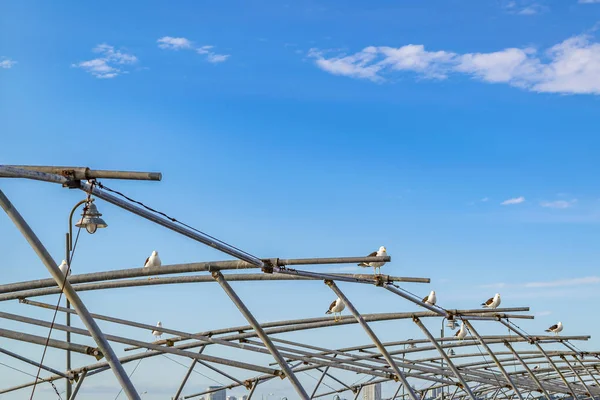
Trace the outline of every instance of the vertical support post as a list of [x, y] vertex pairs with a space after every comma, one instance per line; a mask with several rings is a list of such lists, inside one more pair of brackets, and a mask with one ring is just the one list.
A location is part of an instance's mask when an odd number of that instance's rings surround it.
[[87, 370], [83, 370], [83, 371], [79, 377], [79, 379], [71, 395], [66, 398], [69, 400], [75, 400], [75, 399], [82, 384], [87, 374]]
[[462, 388], [472, 400], [477, 400], [464, 379], [454, 364], [450, 359], [444, 350], [435, 339], [423, 324], [418, 317], [413, 317], [413, 320], [421, 329], [430, 342], [434, 345], [446, 363], [460, 382], [462, 386]]
[[560, 370], [548, 355], [539, 343], [537, 341], [533, 343], [537, 347], [547, 360], [561, 379], [565, 384], [569, 392], [570, 392], [574, 399], [577, 399], [577, 396], [568, 381], [565, 377]]
[[[320, 385], [327, 373], [330, 368], [330, 365], [328, 365], [324, 370], [315, 387], [310, 397], [311, 399], [314, 398], [315, 395]], [[337, 357], [337, 354], [334, 354], [333, 358]]]
[[[66, 244], [65, 251], [66, 249], [65, 260], [70, 269], [71, 262], [70, 257], [70, 235], [68, 232], [66, 235]], [[72, 394], [72, 385], [71, 381], [67, 379], [66, 382], [66, 398], [71, 400]], [[66, 350], [66, 370], [69, 371], [71, 370], [71, 354], [70, 350]], [[69, 328], [71, 325], [71, 315], [68, 311], [66, 314], [66, 324]], [[66, 339], [67, 343], [71, 343], [71, 332], [67, 330], [66, 335]], [[70, 308], [70, 303], [68, 299], [65, 299], [66, 303], [66, 308]]]
[[384, 346], [358, 311], [333, 281], [324, 281], [344, 303], [349, 310], [371, 339], [379, 351], [386, 360], [388, 364], [393, 370], [398, 378], [406, 388], [412, 400], [419, 400], [418, 397], [412, 388], [408, 383], [407, 379]]
[[212, 273], [213, 278], [218, 282], [246, 319], [256, 332], [259, 337], [271, 354], [275, 359], [291, 383], [301, 399], [308, 400], [309, 397], [292, 370], [268, 336], [257, 321], [226, 280], [221, 272], [216, 271]]
[[483, 339], [474, 328], [470, 322], [466, 318], [463, 322], [473, 335], [477, 338], [479, 342], [485, 349], [499, 369], [503, 376], [504, 376], [508, 383], [517, 395], [520, 400], [524, 400], [522, 395], [512, 380], [510, 376], [499, 361], [495, 355]]
[[[193, 360], [176, 393], [175, 392], [174, 400], [178, 400], [181, 393], [198, 360], [197, 359], [193, 359]], [[198, 354], [201, 354], [204, 350], [206, 346], [207, 345], [203, 345], [199, 350]]]
[[563, 354], [559, 357], [566, 363], [569, 368], [578, 379], [583, 386], [587, 392], [587, 395], [591, 397], [593, 400], [597, 400], [595, 398], [591, 393], [590, 389], [580, 375], [573, 367], [569, 362]]
[[2, 191], [0, 189], [0, 205], [11, 219], [27, 240], [44, 264], [59, 287], [62, 287], [64, 294], [70, 301], [85, 326], [102, 352], [121, 386], [129, 399], [140, 400], [140, 397], [119, 361], [116, 355], [102, 332], [80, 298], [67, 279], [65, 279], [54, 260], [29, 226]]
[[543, 386], [533, 371], [529, 367], [527, 364], [521, 357], [514, 349], [508, 341], [504, 341], [504, 344], [515, 357], [518, 360], [528, 373], [532, 379], [537, 385], [540, 391], [543, 393], [547, 400], [553, 400], [549, 394]]

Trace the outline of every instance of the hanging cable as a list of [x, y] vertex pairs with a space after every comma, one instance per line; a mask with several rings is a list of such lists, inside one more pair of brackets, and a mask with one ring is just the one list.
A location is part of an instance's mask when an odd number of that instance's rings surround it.
[[[36, 376], [32, 389], [30, 400], [34, 400], [33, 399], [41, 370], [41, 366], [45, 358], [49, 342], [58, 312], [63, 294], [64, 289], [69, 273], [70, 273], [72, 261], [76, 251], [79, 238], [81, 231], [82, 226], [79, 226], [78, 229], [75, 242], [67, 264], [67, 270], [63, 277], [63, 281], [60, 287], [61, 291], [55, 308], [54, 313], [46, 341], [44, 347], [40, 363], [39, 364]], [[87, 211], [87, 203], [84, 207], [82, 217], [84, 218]], [[62, 400], [61, 396], [55, 388], [56, 393], [61, 400]], [[88, 200], [92, 197], [88, 192]], [[92, 188], [95, 183], [96, 182], [92, 181]]]
[[[131, 378], [141, 363], [141, 362], [143, 359], [141, 358], [136, 365], [132, 371], [130, 375], [129, 373], [129, 378]], [[115, 400], [119, 397], [123, 390], [123, 388], [122, 387], [115, 398]], [[145, 350], [148, 351], [150, 350]]]
[[[192, 370], [193, 372], [202, 376], [222, 386], [227, 386], [222, 383], [210, 377], [195, 370]], [[185, 365], [181, 363], [176, 360], [169, 357], [164, 354], [162, 354], [162, 356], [179, 365], [185, 368], [190, 368]]]
[[131, 198], [124, 194], [116, 190], [110, 188], [104, 185], [100, 182], [96, 182], [97, 186], [102, 189], [118, 195], [133, 203], [137, 204], [150, 211], [154, 213], [162, 216], [167, 219], [171, 221], [203, 235], [213, 240], [214, 241], [227, 246], [250, 257], [256, 258], [255, 256], [232, 245], [214, 237], [208, 234], [174, 218], [161, 211], [159, 211], [153, 208], [148, 206], [141, 202]]

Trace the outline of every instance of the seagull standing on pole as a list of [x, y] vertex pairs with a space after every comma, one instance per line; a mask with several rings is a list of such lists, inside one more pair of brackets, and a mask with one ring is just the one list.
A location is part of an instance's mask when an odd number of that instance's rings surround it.
[[[363, 267], [373, 267], [376, 275], [380, 275], [380, 268], [386, 263], [384, 262], [377, 262], [365, 263], [363, 262], [358, 264], [358, 266]], [[381, 246], [378, 251], [373, 252], [368, 255], [368, 257], [382, 257], [387, 256], [386, 248], [383, 246]]]
[[[342, 319], [341, 318], [341, 313], [345, 308], [345, 304], [339, 297], [331, 303], [329, 307], [328, 311], [326, 311], [326, 314], [333, 314], [334, 316], [334, 321], [337, 322]], [[338, 313], [340, 314], [338, 319]]]
[[434, 305], [435, 305], [437, 300], [435, 291], [431, 291], [430, 294], [423, 299], [422, 302], [433, 306]]
[[455, 337], [460, 340], [463, 340], [467, 335], [467, 331], [463, 321], [461, 324], [461, 325], [460, 329], [456, 332]]
[[67, 260], [62, 260], [62, 262], [59, 267], [59, 268], [63, 275], [67, 274], [67, 270], [68, 271], [68, 275], [71, 275], [71, 271], [66, 261]]
[[563, 330], [563, 326], [562, 322], [558, 322], [557, 324], [553, 325], [549, 328], [544, 331], [547, 332], [551, 332], [556, 334], [556, 335]]
[[484, 308], [490, 308], [494, 309], [498, 307], [500, 305], [501, 301], [500, 295], [501, 294], [497, 293], [493, 297], [489, 299], [485, 302], [481, 304]]
[[[152, 333], [152, 335], [156, 337], [158, 340], [162, 335], [162, 331], [153, 330]], [[159, 328], [162, 328], [162, 324], [161, 321], [158, 321], [157, 325], [155, 325]]]
[[[160, 267], [161, 265], [161, 260], [158, 255], [157, 251], [153, 251], [151, 255], [146, 260], [143, 268]], [[154, 278], [148, 278], [150, 280]]]

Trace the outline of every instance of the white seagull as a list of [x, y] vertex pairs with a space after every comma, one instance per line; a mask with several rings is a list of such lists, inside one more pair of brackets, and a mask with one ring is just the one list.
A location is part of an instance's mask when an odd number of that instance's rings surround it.
[[67, 260], [62, 260], [62, 262], [59, 267], [59, 268], [63, 275], [65, 275], [67, 272], [68, 270], [68, 275], [71, 275], [71, 270], [70, 270], [66, 261]]
[[493, 298], [490, 298], [485, 302], [481, 304], [484, 308], [490, 308], [494, 309], [498, 307], [500, 305], [501, 301], [500, 294], [498, 293], [496, 293]]
[[562, 322], [558, 322], [557, 324], [553, 325], [549, 328], [544, 331], [546, 332], [551, 332], [557, 334], [563, 330], [563, 326]]
[[435, 291], [431, 291], [429, 295], [424, 298], [423, 298], [422, 302], [431, 305], [435, 305], [437, 300]]
[[[161, 261], [158, 255], [157, 251], [153, 251], [151, 255], [146, 260], [144, 266], [144, 268], [156, 267], [160, 267], [161, 265]], [[154, 278], [148, 278], [150, 280]]]
[[[152, 333], [152, 335], [156, 337], [157, 339], [161, 337], [162, 335], [162, 331], [153, 330]], [[162, 324], [161, 321], [158, 321], [157, 325], [155, 325], [159, 328], [162, 328]]]
[[[331, 303], [328, 310], [327, 312], [326, 310], [326, 314], [334, 314], [334, 321], [336, 322], [340, 320], [341, 320], [341, 313], [345, 308], [345, 304], [339, 297]], [[338, 313], [340, 314], [338, 319]]]
[[454, 335], [457, 339], [462, 340], [467, 336], [467, 331], [465, 326], [464, 323], [461, 323], [461, 326], [459, 330]]
[[[365, 263], [363, 262], [358, 264], [358, 266], [363, 267], [373, 267], [375, 271], [375, 273], [379, 272], [379, 276], [380, 274], [380, 268], [386, 263], [384, 262], [377, 262]], [[383, 246], [381, 246], [378, 251], [373, 252], [368, 255], [368, 257], [373, 257], [377, 256], [378, 257], [387, 256], [386, 248]]]

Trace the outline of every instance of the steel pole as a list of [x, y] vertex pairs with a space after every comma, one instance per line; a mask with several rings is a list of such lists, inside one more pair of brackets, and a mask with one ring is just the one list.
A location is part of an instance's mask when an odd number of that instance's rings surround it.
[[66, 297], [71, 303], [79, 315], [81, 320], [108, 361], [119, 383], [128, 397], [135, 400], [140, 399], [140, 397], [119, 361], [116, 355], [100, 329], [89, 313], [83, 302], [59, 269], [56, 263], [33, 231], [7, 198], [2, 190], [0, 190], [0, 205], [11, 219], [27, 240], [45, 265], [59, 287], [62, 287]]
[[349, 310], [353, 315], [357, 321], [362, 327], [391, 367], [399, 379], [406, 387], [412, 400], [419, 400], [416, 394], [412, 388], [408, 383], [406, 376], [402, 372], [385, 347], [370, 327], [363, 317], [345, 295], [333, 281], [324, 281], [344, 303]]
[[[174, 400], [179, 400], [179, 396], [180, 396], [183, 389], [196, 364], [198, 361], [197, 359], [193, 359], [191, 364], [178, 389], [174, 396]], [[203, 345], [198, 352], [200, 355], [204, 350], [206, 346], [206, 345]]]
[[72, 392], [72, 394], [67, 397], [70, 400], [75, 400], [75, 399], [84, 380], [87, 374], [87, 370], [84, 370], [80, 376], [74, 389]]
[[506, 346], [522, 365], [528, 373], [532, 379], [537, 385], [539, 389], [544, 395], [548, 400], [553, 400], [549, 394], [539, 380], [533, 371], [529, 367], [528, 365], [518, 353], [514, 349], [508, 341], [505, 341], [504, 344]]
[[587, 392], [587, 395], [591, 397], [594, 400], [596, 400], [594, 396], [592, 395], [590, 390], [586, 383], [585, 382], [579, 374], [573, 367], [569, 362], [564, 355], [561, 355], [560, 358], [566, 363], [568, 367], [577, 378], [580, 382]]
[[57, 370], [27, 358], [0, 347], [0, 353], [2, 353], [19, 360], [29, 364], [45, 370], [54, 374], [59, 375], [67, 379], [71, 378], [66, 374]]
[[[322, 374], [317, 383], [310, 397], [311, 399], [314, 398], [315, 395], [320, 385], [327, 373], [330, 367], [331, 366], [327, 366], [322, 373]], [[333, 358], [337, 357], [337, 354], [335, 354], [334, 356], [333, 354]]]
[[476, 399], [466, 382], [454, 364], [441, 346], [437, 342], [435, 339], [423, 324], [418, 317], [414, 317], [413, 320], [417, 325], [421, 329], [428, 339], [436, 348], [442, 357], [446, 362], [457, 378], [461, 383], [463, 387], [462, 388], [472, 400], [476, 400]]
[[544, 356], [550, 364], [561, 379], [565, 384], [569, 392], [570, 392], [574, 399], [577, 399], [577, 396], [569, 383], [558, 367], [556, 365], [551, 358], [545, 351], [540, 344], [536, 341], [534, 344], [540, 351]]
[[463, 320], [463, 322], [466, 326], [477, 339], [480, 343], [485, 349], [499, 369], [502, 374], [517, 395], [520, 400], [524, 400], [523, 396], [517, 387], [512, 380], [510, 376], [499, 361], [495, 354], [494, 354], [490, 348], [468, 320]]
[[310, 398], [300, 383], [292, 370], [281, 355], [276, 347], [257, 321], [226, 280], [221, 272], [216, 271], [212, 273], [213, 277], [221, 286], [230, 298], [256, 332], [259, 337], [280, 366], [285, 375], [290, 381], [301, 399], [306, 400]]

